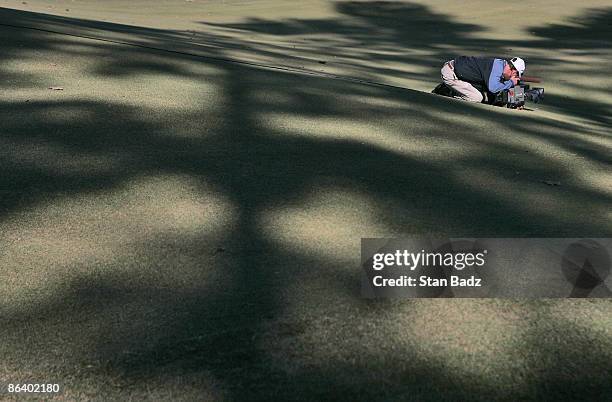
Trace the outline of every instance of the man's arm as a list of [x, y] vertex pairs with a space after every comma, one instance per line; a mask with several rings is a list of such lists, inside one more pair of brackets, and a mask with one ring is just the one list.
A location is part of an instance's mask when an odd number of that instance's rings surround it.
[[504, 61], [500, 59], [494, 59], [493, 65], [487, 86], [489, 91], [493, 93], [497, 93], [504, 90], [511, 88], [515, 85], [512, 80], [502, 81], [503, 72], [504, 68]]

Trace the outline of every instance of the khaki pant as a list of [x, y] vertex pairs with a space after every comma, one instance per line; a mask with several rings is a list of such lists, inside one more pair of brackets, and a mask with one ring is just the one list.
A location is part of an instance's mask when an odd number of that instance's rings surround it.
[[450, 87], [460, 95], [459, 98], [468, 101], [478, 103], [482, 102], [483, 96], [480, 91], [469, 83], [458, 79], [454, 71], [454, 61], [452, 60], [445, 63], [441, 70], [441, 75], [444, 83]]

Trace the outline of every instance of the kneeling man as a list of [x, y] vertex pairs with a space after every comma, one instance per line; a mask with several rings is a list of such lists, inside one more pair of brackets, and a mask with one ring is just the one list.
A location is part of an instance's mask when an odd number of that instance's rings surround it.
[[513, 87], [518, 83], [526, 67], [524, 60], [518, 57], [514, 57], [508, 60], [490, 57], [481, 57], [461, 56], [445, 63], [441, 70], [442, 78], [445, 84], [451, 88], [457, 93], [459, 98], [472, 102], [482, 102], [483, 97], [480, 89], [485, 89], [494, 94]]

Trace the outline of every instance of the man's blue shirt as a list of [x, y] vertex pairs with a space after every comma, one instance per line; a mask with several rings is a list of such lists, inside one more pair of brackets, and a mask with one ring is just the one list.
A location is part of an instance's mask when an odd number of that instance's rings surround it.
[[504, 60], [500, 59], [494, 59], [493, 66], [489, 77], [488, 84], [488, 88], [490, 92], [495, 93], [514, 87], [512, 80], [503, 81]]

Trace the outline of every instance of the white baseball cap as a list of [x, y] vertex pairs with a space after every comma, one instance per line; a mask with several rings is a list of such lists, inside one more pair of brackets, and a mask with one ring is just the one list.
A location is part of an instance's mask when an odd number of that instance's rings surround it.
[[518, 71], [519, 77], [521, 77], [525, 71], [526, 65], [524, 60], [518, 57], [514, 57], [510, 59], [510, 61], [513, 67]]

